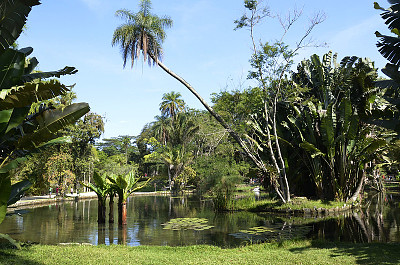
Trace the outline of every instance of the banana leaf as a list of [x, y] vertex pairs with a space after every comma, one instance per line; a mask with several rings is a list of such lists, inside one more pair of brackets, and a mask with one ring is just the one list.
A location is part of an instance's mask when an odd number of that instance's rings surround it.
[[24, 75], [21, 77], [21, 81], [25, 83], [26, 82], [31, 82], [36, 79], [43, 79], [48, 78], [55, 77], [59, 78], [64, 75], [71, 75], [77, 73], [78, 71], [75, 67], [71, 67], [67, 66], [57, 71], [45, 72], [41, 72], [31, 73]]
[[10, 195], [11, 189], [11, 181], [9, 177], [4, 177], [4, 174], [0, 179], [0, 224], [4, 219], [6, 215], [7, 209], [7, 203]]
[[308, 142], [305, 141], [301, 143], [300, 142], [299, 146], [308, 152], [309, 152], [311, 157], [314, 158], [318, 156], [324, 156], [325, 154], [323, 153], [317, 148], [312, 144]]
[[9, 236], [10, 235], [0, 233], [0, 239], [4, 239], [8, 241], [18, 249], [21, 249], [21, 247], [19, 243]]
[[25, 135], [21, 138], [18, 143], [18, 147], [22, 149], [33, 149], [37, 148], [41, 144], [55, 138], [54, 135], [57, 131], [65, 127], [66, 125], [71, 124], [84, 115], [90, 110], [88, 103], [76, 103], [68, 106], [63, 109], [48, 110], [44, 112], [36, 118], [39, 125], [37, 130], [31, 134]]
[[0, 5], [0, 53], [4, 52], [4, 51], [14, 43], [21, 33], [27, 19], [27, 17], [30, 12], [32, 7], [40, 4], [39, 0], [4, 0]]
[[21, 199], [24, 194], [25, 191], [29, 189], [32, 185], [32, 183], [31, 182], [27, 180], [23, 180], [23, 181], [16, 183], [11, 186], [11, 190], [10, 195], [8, 200], [7, 205], [11, 205], [15, 203], [19, 200]]
[[30, 110], [30, 107], [24, 107], [22, 108], [18, 108], [0, 111], [0, 139], [1, 139], [3, 135], [8, 133], [11, 130], [17, 127], [21, 124], [22, 124]]
[[15, 86], [8, 89], [4, 89], [0, 91], [0, 101], [1, 99], [0, 111], [3, 110], [18, 107], [30, 106], [33, 102], [41, 101], [53, 98], [60, 95], [64, 94], [70, 90], [63, 84], [62, 84], [57, 80], [51, 80], [46, 82], [42, 81], [27, 83], [23, 85], [19, 86]]

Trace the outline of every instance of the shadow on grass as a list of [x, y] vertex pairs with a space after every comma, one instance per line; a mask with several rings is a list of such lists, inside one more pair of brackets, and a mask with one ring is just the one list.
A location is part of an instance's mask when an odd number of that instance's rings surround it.
[[332, 257], [341, 256], [351, 256], [356, 258], [357, 264], [400, 264], [400, 243], [335, 243], [316, 241], [312, 241], [311, 246], [307, 247], [297, 248], [291, 248], [288, 250], [295, 253], [299, 253], [311, 248], [318, 249], [330, 249], [333, 254], [331, 254]]
[[[43, 265], [43, 263], [32, 261], [22, 256], [23, 252], [20, 250], [13, 249], [9, 248], [0, 248], [0, 264], [16, 264], [35, 265]], [[21, 253], [21, 255], [17, 254]]]

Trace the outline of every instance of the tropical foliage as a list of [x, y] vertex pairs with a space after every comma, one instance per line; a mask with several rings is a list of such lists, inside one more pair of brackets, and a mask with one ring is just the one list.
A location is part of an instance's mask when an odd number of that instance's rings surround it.
[[107, 176], [108, 175], [104, 174], [101, 175], [94, 171], [93, 178], [94, 183], [88, 183], [82, 182], [82, 185], [86, 186], [86, 187], [95, 192], [98, 198], [98, 223], [105, 223], [106, 217], [106, 199], [108, 194], [109, 194], [111, 187], [110, 183], [107, 180]]
[[161, 45], [166, 36], [164, 29], [172, 26], [172, 20], [168, 17], [163, 17], [161, 18], [155, 15], [151, 14], [151, 0], [142, 0], [139, 5], [139, 10], [136, 14], [124, 9], [116, 11], [116, 16], [126, 20], [126, 23], [118, 27], [114, 32], [112, 41], [112, 45], [120, 45], [125, 67], [129, 57], [131, 60], [131, 66], [133, 67], [135, 61], [140, 58], [141, 53], [145, 62], [148, 60], [149, 65], [155, 64], [162, 59], [163, 50]]
[[346, 57], [338, 64], [331, 52], [323, 56], [322, 62], [318, 56], [313, 55], [310, 60], [303, 61], [294, 75], [293, 79], [297, 86], [306, 87], [307, 91], [303, 97], [302, 103], [295, 104], [293, 114], [289, 116], [289, 123], [298, 133], [298, 146], [306, 152], [299, 152], [307, 167], [311, 169], [310, 174], [315, 185], [317, 194], [324, 199], [356, 200], [366, 180], [367, 169], [375, 166], [367, 163], [379, 158], [379, 151], [386, 146], [385, 135], [373, 125], [368, 125], [368, 121], [379, 118], [376, 114], [382, 107], [378, 99], [381, 94], [379, 90], [375, 89], [374, 82], [377, 77], [377, 71], [374, 67], [372, 62], [367, 59], [360, 59], [356, 57]]
[[126, 205], [128, 197], [135, 191], [140, 189], [144, 187], [151, 179], [149, 178], [138, 185], [141, 178], [137, 176], [137, 171], [132, 171], [125, 175], [113, 175], [107, 176], [107, 178], [111, 184], [111, 189], [113, 189], [118, 196], [118, 221], [119, 225], [127, 225], [127, 212]]
[[20, 191], [26, 189], [26, 181], [11, 187], [10, 171], [15, 169], [23, 157], [30, 152], [49, 144], [66, 140], [57, 138], [55, 133], [69, 124], [73, 123], [90, 110], [87, 103], [73, 104], [61, 109], [57, 109], [51, 106], [43, 106], [29, 116], [31, 105], [38, 100], [46, 100], [68, 92], [68, 87], [55, 80], [44, 81], [48, 78], [57, 77], [76, 73], [76, 69], [72, 67], [66, 67], [58, 71], [48, 72], [34, 72], [38, 63], [38, 59], [27, 57], [32, 53], [33, 49], [29, 47], [20, 49], [14, 48], [14, 43], [20, 34], [32, 7], [41, 3], [35, 0], [29, 1], [17, 0], [13, 1], [5, 1], [1, 6], [0, 28], [2, 28], [0, 35], [0, 69], [7, 69], [7, 71], [1, 71], [0, 76], [0, 189], [1, 196], [0, 203], [0, 223], [3, 221], [8, 203], [16, 201], [10, 196], [20, 196], [15, 191], [16, 186]]

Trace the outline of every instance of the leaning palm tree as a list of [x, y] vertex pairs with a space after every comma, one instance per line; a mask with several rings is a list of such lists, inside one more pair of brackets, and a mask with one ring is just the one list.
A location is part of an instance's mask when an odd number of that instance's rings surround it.
[[180, 98], [182, 96], [181, 95], [178, 91], [177, 93], [173, 91], [169, 93], [165, 93], [162, 98], [163, 101], [160, 104], [160, 110], [163, 116], [170, 117], [174, 120], [177, 114], [177, 113], [181, 112], [185, 110], [185, 104], [184, 100]]
[[171, 27], [173, 23], [169, 17], [165, 17], [161, 18], [151, 13], [151, 0], [141, 0], [139, 7], [139, 12], [133, 13], [127, 10], [120, 10], [116, 11], [116, 16], [120, 17], [126, 21], [114, 31], [112, 42], [112, 46], [120, 45], [122, 55], [125, 67], [128, 60], [131, 59], [131, 68], [136, 60], [139, 60], [141, 53], [143, 56], [143, 61], [148, 61], [149, 65], [157, 65], [174, 78], [184, 85], [202, 104], [209, 112], [227, 131], [243, 149], [247, 155], [263, 173], [268, 175], [269, 173], [263, 162], [254, 155], [241, 138], [223, 119], [198, 93], [188, 82], [165, 66], [161, 61], [163, 52], [161, 46], [166, 37], [165, 28]]

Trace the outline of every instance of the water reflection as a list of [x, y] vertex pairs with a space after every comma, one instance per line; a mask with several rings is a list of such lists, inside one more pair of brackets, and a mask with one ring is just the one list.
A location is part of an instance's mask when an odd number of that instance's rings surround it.
[[375, 242], [400, 242], [400, 211], [399, 204], [400, 198], [391, 194], [381, 192], [373, 194], [367, 199], [364, 207], [359, 211], [350, 213], [338, 218], [331, 219], [323, 222], [319, 222], [313, 225], [313, 229], [312, 238], [321, 238], [333, 241], [360, 242], [360, 243]]
[[[369, 201], [363, 210], [325, 219], [307, 218], [240, 212], [217, 214], [213, 212], [211, 202], [192, 197], [170, 197], [164, 196], [130, 197], [127, 204], [128, 218], [128, 225], [123, 227], [111, 223], [97, 224], [97, 200], [91, 200], [76, 202], [67, 202], [28, 210], [26, 214], [7, 216], [0, 228], [0, 233], [7, 233], [17, 240], [51, 244], [74, 242], [95, 244], [124, 244], [132, 246], [141, 245], [169, 245], [174, 246], [200, 244], [208, 244], [226, 247], [232, 247], [247, 244], [248, 240], [254, 238], [241, 236], [240, 231], [249, 231], [256, 234], [259, 241], [266, 241], [287, 237], [303, 237], [324, 239], [336, 241], [363, 242], [379, 241], [384, 242], [400, 242], [400, 210], [398, 206], [399, 198], [388, 199], [388, 195], [376, 194]], [[206, 218], [209, 225], [215, 226], [211, 229], [202, 231], [188, 230], [175, 231], [163, 229], [162, 223], [166, 223], [172, 219], [181, 217], [192, 218]], [[118, 216], [116, 204], [114, 210], [114, 216]]]

